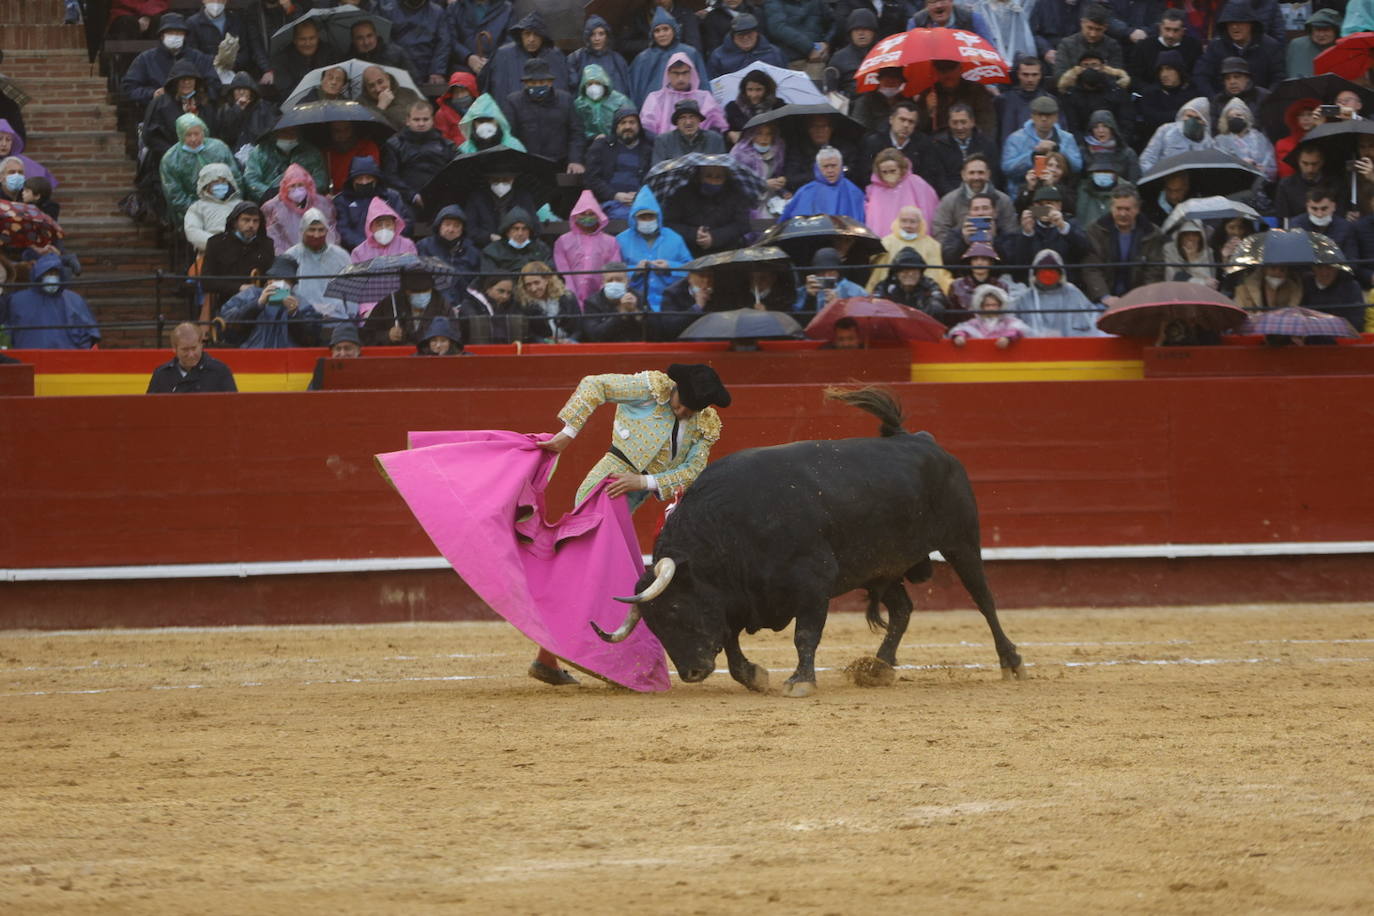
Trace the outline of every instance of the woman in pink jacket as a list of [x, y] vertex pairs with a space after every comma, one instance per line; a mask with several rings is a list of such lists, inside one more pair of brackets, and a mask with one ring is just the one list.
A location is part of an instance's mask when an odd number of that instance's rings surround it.
[[[607, 263], [620, 260], [620, 249], [614, 237], [604, 232], [608, 219], [590, 190], [583, 190], [572, 211], [568, 231], [556, 240], [553, 251], [555, 268], [563, 275], [565, 284], [577, 297], [579, 305], [601, 288], [601, 271]], [[594, 271], [594, 273], [577, 273], [577, 271]]]
[[927, 226], [931, 224], [940, 199], [930, 184], [912, 172], [910, 162], [903, 153], [893, 147], [880, 151], [875, 158], [870, 182], [865, 192], [865, 223], [879, 236], [888, 233], [903, 206], [915, 206], [923, 213]]

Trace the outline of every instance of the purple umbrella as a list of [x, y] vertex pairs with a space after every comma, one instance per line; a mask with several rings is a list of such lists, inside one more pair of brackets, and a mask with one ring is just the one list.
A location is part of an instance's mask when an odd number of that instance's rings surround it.
[[1359, 338], [1359, 333], [1345, 318], [1298, 306], [1293, 306], [1260, 313], [1253, 316], [1242, 329], [1240, 333], [1298, 337], [1321, 336]]

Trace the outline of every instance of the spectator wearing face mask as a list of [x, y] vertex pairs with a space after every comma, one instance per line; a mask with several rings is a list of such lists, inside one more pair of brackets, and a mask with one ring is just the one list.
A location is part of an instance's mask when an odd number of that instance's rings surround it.
[[349, 267], [351, 261], [348, 252], [330, 240], [332, 229], [329, 221], [321, 210], [312, 208], [306, 210], [300, 221], [299, 241], [285, 251], [284, 256], [290, 258], [297, 264], [299, 278], [296, 289], [303, 299], [312, 304], [323, 320], [323, 329], [328, 329], [331, 325], [356, 319], [359, 303], [347, 302], [327, 294], [326, 290], [330, 281]]
[[872, 262], [874, 266], [867, 284], [867, 289], [871, 291], [888, 276], [887, 265], [898, 252], [905, 248], [911, 248], [918, 252], [928, 265], [925, 275], [934, 280], [942, 291], [948, 292], [952, 282], [951, 274], [941, 266], [944, 262], [941, 244], [929, 234], [927, 221], [920, 209], [914, 206], [902, 206], [890, 224], [889, 231], [882, 239], [884, 253]]
[[517, 210], [527, 214], [535, 213], [538, 206], [525, 183], [517, 182], [518, 175], [508, 173], [491, 173], [486, 176], [486, 181], [469, 194], [466, 207], [469, 229], [475, 243], [482, 247], [501, 239], [501, 226], [509, 214]]
[[289, 258], [277, 257], [265, 273], [266, 280], [260, 288], [255, 284], [246, 286], [223, 305], [219, 316], [226, 322], [228, 340], [244, 349], [266, 349], [316, 346], [319, 338], [320, 316], [311, 303], [302, 299], [296, 287], [297, 264]]
[[1087, 164], [1087, 180], [1079, 182], [1075, 218], [1081, 225], [1090, 226], [1110, 211], [1112, 195], [1124, 178], [1119, 157], [1114, 153], [1101, 152], [1092, 155]]
[[186, 45], [188, 30], [185, 20], [178, 13], [168, 13], [162, 16], [158, 26], [159, 44], [140, 53], [134, 60], [120, 82], [121, 95], [141, 106], [146, 106], [155, 96], [162, 94], [173, 64], [183, 59], [189, 62], [204, 81], [212, 99], [218, 98], [220, 83], [211, 56]]
[[208, 133], [213, 136], [220, 132], [216, 129], [218, 119], [217, 110], [212, 107], [204, 83], [191, 62], [183, 59], [173, 64], [162, 94], [152, 99], [147, 106], [141, 126], [141, 139], [152, 164], [159, 162], [163, 154], [177, 142], [175, 122], [183, 114], [195, 114], [205, 122]]
[[385, 185], [376, 160], [369, 157], [356, 157], [352, 162], [344, 188], [334, 198], [337, 230], [341, 247], [351, 251], [363, 243], [367, 236], [370, 209], [374, 199], [383, 201], [403, 224], [413, 219], [412, 211], [396, 191]]
[[234, 177], [234, 182], [240, 189], [244, 186], [238, 163], [226, 144], [209, 136], [204, 122], [195, 114], [184, 114], [176, 120], [176, 129], [179, 142], [165, 153], [158, 168], [163, 193], [167, 203], [168, 217], [175, 225], [183, 224], [187, 209], [200, 197], [199, 175], [206, 164], [217, 163], [225, 165]]
[[459, 148], [459, 154], [473, 153], [498, 146], [503, 146], [523, 152], [526, 148], [519, 138], [513, 135], [508, 119], [494, 98], [487, 93], [477, 97], [460, 121], [460, 128], [466, 138]]
[[675, 271], [692, 258], [683, 238], [676, 232], [664, 225], [662, 209], [654, 195], [647, 187], [641, 187], [630, 206], [630, 225], [615, 237], [624, 260], [631, 268], [631, 289], [637, 293], [651, 311], [658, 312], [664, 289], [682, 274]]
[[200, 51], [213, 60], [218, 56], [221, 45], [227, 36], [233, 36], [237, 41], [237, 51], [232, 60], [226, 59], [227, 70], [250, 72], [259, 76], [271, 68], [262, 32], [241, 10], [229, 9], [223, 0], [202, 0], [202, 9], [187, 19], [187, 47]]
[[246, 72], [238, 72], [228, 87], [224, 100], [216, 111], [217, 133], [231, 149], [237, 152], [245, 146], [252, 146], [261, 136], [272, 128], [280, 117], [280, 113], [274, 104], [261, 96], [256, 81]]
[[228, 214], [224, 231], [213, 236], [207, 241], [200, 283], [203, 289], [210, 297], [211, 314], [216, 313], [218, 306], [252, 284], [247, 278], [255, 274], [262, 275], [271, 266], [275, 257], [272, 242], [262, 230], [262, 211], [258, 205], [250, 201], [240, 201]]
[[471, 73], [463, 71], [455, 71], [450, 75], [448, 89], [436, 100], [435, 127], [447, 139], [456, 146], [463, 144], [466, 138], [461, 125], [462, 119], [469, 109], [478, 94], [476, 77]]
[[83, 297], [63, 287], [64, 273], [60, 254], [49, 253], [40, 256], [33, 264], [32, 275], [38, 285], [16, 290], [0, 297], [0, 324], [9, 329], [12, 349], [88, 349], [100, 341], [101, 335], [95, 319]]
[[402, 234], [407, 226], [405, 220], [380, 197], [373, 197], [368, 205], [365, 240], [351, 251], [350, 258], [356, 264], [376, 257], [416, 253], [416, 244]]
[[1226, 103], [1221, 113], [1214, 148], [1234, 156], [1263, 174], [1265, 181], [1273, 182], [1277, 175], [1277, 165], [1273, 143], [1254, 125], [1252, 112], [1244, 100], [1238, 97]]
[[468, 219], [463, 209], [454, 203], [440, 209], [432, 222], [433, 232], [417, 244], [417, 253], [424, 257], [433, 257], [445, 262], [456, 275], [452, 284], [444, 293], [450, 305], [456, 307], [458, 303], [457, 297], [465, 287], [472, 283], [480, 265], [480, 247], [469, 235], [467, 229]]
[[328, 187], [330, 179], [321, 152], [312, 144], [302, 139], [297, 128], [283, 128], [275, 131], [253, 147], [244, 170], [245, 196], [262, 203], [274, 196], [288, 167], [293, 164], [299, 165], [311, 175], [317, 187]]
[[310, 173], [298, 164], [292, 163], [286, 170], [282, 177], [276, 196], [263, 205], [267, 234], [273, 241], [275, 252], [280, 256], [299, 241], [303, 219], [307, 211], [316, 210], [324, 216], [329, 227], [328, 238], [329, 243], [336, 243], [338, 239], [334, 226], [335, 218], [334, 205], [327, 196], [320, 194]]
[[198, 182], [200, 189], [198, 199], [187, 210], [183, 225], [185, 236], [197, 252], [203, 252], [210, 238], [224, 231], [228, 215], [242, 200], [236, 178], [228, 166], [222, 163], [209, 163], [201, 169]]
[[729, 124], [723, 110], [710, 91], [701, 88], [699, 73], [687, 54], [679, 52], [671, 56], [661, 75], [661, 85], [648, 94], [641, 106], [640, 117], [645, 130], [653, 134], [662, 135], [673, 130], [679, 116], [679, 105], [684, 102], [694, 102], [702, 127], [711, 131], [725, 131]]
[[360, 133], [355, 122], [347, 121], [336, 121], [328, 123], [329, 143], [321, 150], [330, 179], [330, 189], [337, 193], [347, 187], [353, 161], [360, 157], [370, 157], [375, 163], [382, 160], [381, 150], [373, 140]]
[[482, 252], [481, 269], [483, 273], [517, 274], [527, 264], [534, 261], [552, 262], [552, 252], [544, 242], [535, 236], [538, 224], [526, 211], [517, 208], [508, 214], [499, 226], [500, 238], [484, 247]]
[[564, 275], [567, 288], [582, 302], [599, 288], [601, 281], [598, 273], [582, 273], [582, 271], [600, 271], [606, 262], [618, 260], [620, 253], [616, 240], [604, 231], [609, 221], [590, 190], [584, 190], [572, 209], [569, 230], [555, 241], [553, 253], [555, 267]]
[[449, 308], [443, 297], [435, 293], [433, 276], [424, 270], [408, 269], [401, 272], [399, 289], [380, 300], [368, 314], [361, 331], [362, 343], [367, 346], [414, 345], [419, 342], [425, 328], [436, 318], [447, 313]]
[[1209, 124], [1211, 110], [1207, 98], [1197, 97], [1188, 102], [1180, 109], [1174, 122], [1159, 127], [1140, 156], [1141, 173], [1147, 173], [1161, 160], [1187, 152], [1213, 148], [1215, 142], [1211, 135]]
[[522, 76], [522, 88], [506, 96], [503, 104], [513, 132], [522, 139], [528, 152], [553, 161], [555, 165], [571, 174], [582, 174], [586, 141], [582, 121], [571, 95], [560, 88], [553, 72], [546, 61], [537, 58], [526, 61]]
[[628, 97], [614, 89], [604, 69], [599, 64], [588, 64], [582, 71], [581, 82], [574, 100], [574, 106], [581, 120], [585, 138], [590, 141], [600, 136], [613, 134], [613, 123], [616, 113], [630, 105]]
[[7, 119], [0, 118], [0, 159], [15, 157], [23, 163], [23, 173], [25, 177], [43, 177], [49, 181], [54, 189], [59, 185], [48, 169], [38, 162], [23, 154], [25, 147], [25, 140]]
[[1096, 320], [1101, 310], [1075, 285], [1067, 280], [1062, 256], [1057, 251], [1046, 249], [1038, 252], [1034, 257], [1029, 284], [1012, 299], [1009, 309], [1030, 328], [1030, 336], [1049, 337], [1102, 336], [1096, 327]]

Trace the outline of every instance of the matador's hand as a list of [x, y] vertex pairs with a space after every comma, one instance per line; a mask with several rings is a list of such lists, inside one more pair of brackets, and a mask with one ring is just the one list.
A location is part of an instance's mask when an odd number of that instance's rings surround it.
[[607, 488], [607, 493], [613, 497], [621, 496], [633, 491], [643, 490], [647, 488], [644, 475], [632, 474], [611, 477], [612, 484]]
[[551, 439], [543, 442], [538, 443], [540, 448], [557, 453], [562, 453], [573, 440], [564, 433], [560, 432]]

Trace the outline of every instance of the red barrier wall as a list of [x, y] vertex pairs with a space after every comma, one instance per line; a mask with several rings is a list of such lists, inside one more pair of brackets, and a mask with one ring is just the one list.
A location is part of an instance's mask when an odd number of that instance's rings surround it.
[[[372, 454], [402, 448], [410, 429], [485, 428], [554, 431], [566, 388], [520, 390], [363, 391], [170, 397], [4, 398], [0, 408], [15, 434], [0, 439], [0, 473], [10, 486], [0, 527], [0, 568], [413, 556], [434, 553], [406, 509], [374, 469]], [[1372, 539], [1374, 535], [1374, 477], [1366, 468], [1374, 447], [1374, 379], [1333, 377], [952, 385], [895, 385], [911, 414], [910, 429], [929, 429], [968, 466], [981, 503], [985, 546], [1087, 545]], [[717, 457], [747, 446], [874, 433], [877, 421], [848, 407], [823, 402], [819, 386], [736, 386]], [[552, 490], [555, 508], [568, 506], [577, 483], [608, 442], [609, 411], [602, 411], [563, 460]], [[638, 513], [641, 534], [652, 528], [654, 514]]]

